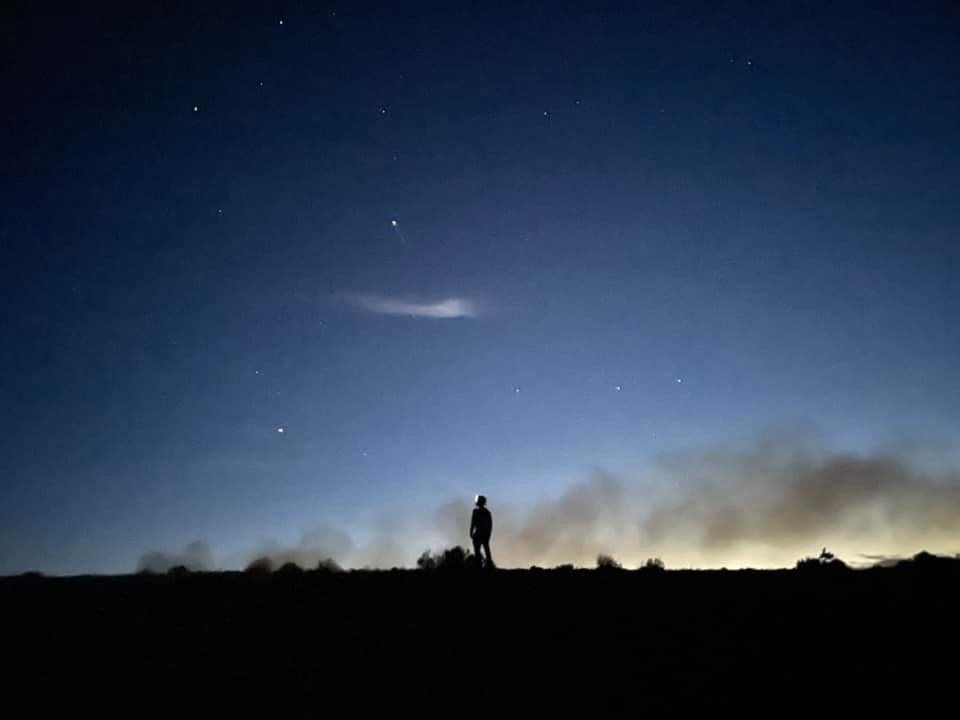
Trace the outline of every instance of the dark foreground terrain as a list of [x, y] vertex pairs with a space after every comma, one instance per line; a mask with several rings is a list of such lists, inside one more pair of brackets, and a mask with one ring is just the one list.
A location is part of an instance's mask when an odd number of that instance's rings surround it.
[[[77, 717], [81, 708], [103, 708], [131, 717], [177, 706], [192, 716], [212, 701], [216, 716], [261, 711], [265, 716], [540, 717], [554, 713], [610, 716], [615, 707], [627, 707], [627, 717], [696, 704], [717, 715], [754, 705], [770, 717], [801, 709], [822, 713], [851, 702], [861, 709], [908, 701], [914, 712], [932, 713], [933, 699], [952, 696], [958, 677], [958, 561], [931, 562], [885, 569], [784, 571], [441, 571], [234, 573], [59, 578], [23, 577], [0, 579], [4, 715], [14, 719], [57, 705]], [[955, 717], [953, 699], [938, 715]]]

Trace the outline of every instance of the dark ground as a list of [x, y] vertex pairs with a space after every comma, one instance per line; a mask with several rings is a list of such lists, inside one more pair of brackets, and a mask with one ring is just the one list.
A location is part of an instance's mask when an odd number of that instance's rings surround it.
[[[219, 573], [60, 578], [23, 577], [0, 579], [4, 715], [14, 719], [50, 706], [108, 709], [135, 716], [175, 705], [194, 710], [207, 701], [215, 702], [216, 716], [261, 709], [268, 716], [543, 716], [556, 713], [604, 717], [625, 703], [629, 717], [666, 706], [672, 712], [694, 703], [717, 715], [755, 705], [776, 716], [804, 708], [821, 712], [845, 703], [881, 705], [908, 700], [915, 715], [937, 695], [950, 696], [957, 679], [959, 561], [856, 571], [522, 571], [471, 572], [413, 571], [267, 574]], [[938, 715], [956, 717], [953, 699]]]

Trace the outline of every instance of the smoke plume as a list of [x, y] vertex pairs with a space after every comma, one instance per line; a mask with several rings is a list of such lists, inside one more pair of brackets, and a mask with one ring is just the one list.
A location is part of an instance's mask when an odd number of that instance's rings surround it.
[[[492, 546], [495, 561], [502, 567], [551, 566], [567, 563], [592, 566], [599, 554], [611, 555], [627, 567], [638, 566], [650, 557], [661, 557], [671, 567], [792, 566], [799, 557], [817, 553], [823, 545], [845, 558], [909, 556], [921, 549], [953, 554], [960, 545], [960, 471], [953, 467], [935, 469], [921, 468], [904, 453], [853, 454], [819, 450], [795, 439], [763, 440], [750, 450], [699, 450], [663, 456], [635, 478], [598, 471], [559, 495], [528, 507], [513, 506], [506, 497], [488, 497], [494, 519]], [[356, 545], [347, 534], [330, 528], [307, 535], [299, 546], [290, 548], [273, 545], [258, 548], [249, 558], [267, 556], [278, 566], [289, 561], [308, 568], [329, 557], [347, 567], [413, 566], [421, 551], [469, 544], [468, 529], [472, 503], [460, 497], [439, 505], [436, 510], [410, 514], [403, 523], [385, 522], [364, 546]], [[186, 565], [187, 553], [170, 558]], [[156, 553], [143, 559], [157, 565]]]

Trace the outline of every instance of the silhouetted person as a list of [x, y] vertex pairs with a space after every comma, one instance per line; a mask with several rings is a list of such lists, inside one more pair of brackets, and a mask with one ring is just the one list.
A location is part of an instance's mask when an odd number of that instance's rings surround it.
[[489, 544], [492, 531], [492, 515], [486, 507], [486, 498], [479, 494], [476, 499], [476, 506], [472, 512], [470, 531], [470, 536], [472, 540], [477, 564], [481, 566], [481, 547], [484, 551], [485, 557], [484, 565], [489, 568], [494, 567]]

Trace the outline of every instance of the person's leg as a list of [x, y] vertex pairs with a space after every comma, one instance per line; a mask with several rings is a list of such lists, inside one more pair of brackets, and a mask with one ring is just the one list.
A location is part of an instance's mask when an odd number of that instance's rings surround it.
[[481, 550], [481, 542], [479, 538], [475, 537], [472, 538], [473, 542], [474, 554], [474, 562], [478, 568], [482, 567]]
[[483, 543], [483, 547], [485, 552], [486, 558], [486, 567], [491, 568], [495, 567], [492, 557], [489, 544], [489, 539], [486, 539]]

